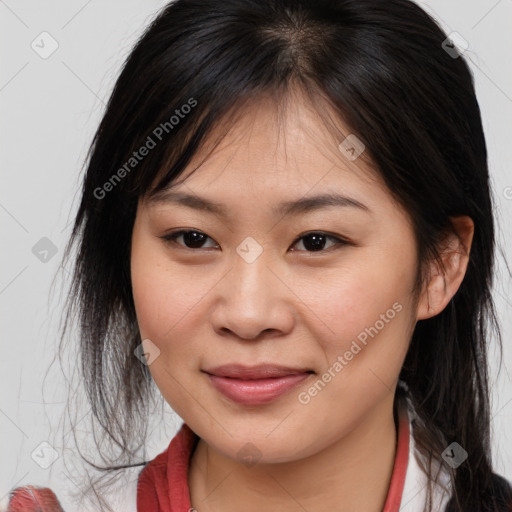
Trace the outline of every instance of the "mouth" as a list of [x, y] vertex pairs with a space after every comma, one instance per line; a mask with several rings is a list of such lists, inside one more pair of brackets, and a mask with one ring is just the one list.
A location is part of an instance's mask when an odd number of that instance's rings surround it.
[[203, 371], [208, 377], [210, 382], [217, 391], [232, 401], [244, 405], [261, 405], [272, 402], [285, 394], [315, 373], [311, 368], [295, 367], [295, 368], [269, 364], [254, 366], [250, 367], [236, 364], [230, 364], [208, 369]]

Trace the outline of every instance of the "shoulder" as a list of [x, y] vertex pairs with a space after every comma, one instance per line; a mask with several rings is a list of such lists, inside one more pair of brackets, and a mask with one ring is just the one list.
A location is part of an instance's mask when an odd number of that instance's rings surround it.
[[512, 512], [512, 481], [506, 479], [502, 476], [496, 473], [492, 473], [492, 479], [493, 495], [497, 500], [500, 507], [502, 507], [503, 512]]
[[159, 502], [158, 489], [164, 487], [167, 480], [168, 448], [145, 465], [139, 474], [137, 484], [137, 499], [138, 509], [143, 502], [145, 507], [157, 506]]
[[[482, 505], [476, 512], [484, 512], [488, 511], [497, 512], [512, 512], [512, 483], [497, 473], [493, 473], [490, 477], [490, 484], [486, 493], [482, 498]], [[454, 498], [451, 498], [443, 512], [456, 512], [456, 510]]]
[[[496, 473], [492, 473], [489, 478], [490, 484], [488, 488], [482, 494], [481, 504], [476, 508], [472, 508], [469, 512], [512, 512], [512, 483]], [[455, 498], [452, 495], [442, 512], [458, 512], [455, 503]]]
[[[426, 490], [429, 483], [424, 470], [428, 465], [427, 458], [417, 449], [414, 436], [416, 413], [410, 402], [406, 398], [405, 402], [410, 422], [409, 455], [408, 465], [401, 511], [406, 512], [413, 512], [419, 506], [427, 503], [427, 495]], [[473, 509], [467, 512], [512, 512], [512, 482], [497, 473], [490, 473], [487, 484], [482, 492], [479, 508]], [[435, 481], [431, 481], [433, 493], [433, 511], [456, 512], [457, 510], [453, 493], [452, 483], [449, 471], [444, 464], [438, 464], [434, 461], [431, 462], [432, 474], [437, 476]]]
[[171, 501], [176, 509], [190, 510], [188, 484], [187, 477], [190, 458], [198, 439], [195, 433], [184, 423], [167, 448], [144, 467], [139, 476], [137, 491], [137, 510], [169, 510]]

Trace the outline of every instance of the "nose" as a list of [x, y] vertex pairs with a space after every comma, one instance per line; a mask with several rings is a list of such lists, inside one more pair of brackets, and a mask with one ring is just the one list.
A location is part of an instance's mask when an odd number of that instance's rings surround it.
[[229, 335], [246, 340], [256, 340], [266, 336], [278, 336], [291, 332], [294, 322], [293, 293], [287, 285], [283, 269], [274, 263], [270, 264], [269, 259], [264, 251], [256, 260], [249, 263], [237, 254], [233, 257], [233, 266], [215, 288], [215, 303], [211, 319], [215, 333], [225, 336]]

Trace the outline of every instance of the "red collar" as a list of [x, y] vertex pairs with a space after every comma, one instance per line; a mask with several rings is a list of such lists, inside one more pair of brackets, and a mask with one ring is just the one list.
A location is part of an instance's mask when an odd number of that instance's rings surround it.
[[[199, 439], [197, 435], [184, 423], [179, 431], [171, 441], [167, 449], [146, 465], [139, 475], [137, 489], [137, 511], [174, 512], [188, 512], [191, 508], [188, 484], [188, 467], [191, 455]], [[396, 512], [400, 507], [407, 468], [409, 452], [409, 419], [405, 408], [400, 408], [397, 447], [391, 481], [383, 512]]]

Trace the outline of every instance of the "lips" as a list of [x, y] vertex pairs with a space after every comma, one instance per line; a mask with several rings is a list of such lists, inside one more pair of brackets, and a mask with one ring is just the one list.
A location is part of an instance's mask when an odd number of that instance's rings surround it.
[[203, 370], [207, 375], [210, 382], [217, 391], [230, 400], [239, 404], [248, 405], [262, 405], [273, 401], [285, 394], [315, 373], [310, 368], [294, 368], [269, 364], [250, 367], [236, 364], [231, 364]]
[[260, 365], [251, 367], [237, 364], [229, 364], [202, 371], [215, 376], [249, 380], [251, 380], [284, 377], [288, 375], [293, 375], [305, 373], [315, 373], [310, 368], [293, 368], [284, 366], [269, 364]]

